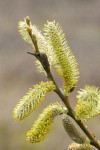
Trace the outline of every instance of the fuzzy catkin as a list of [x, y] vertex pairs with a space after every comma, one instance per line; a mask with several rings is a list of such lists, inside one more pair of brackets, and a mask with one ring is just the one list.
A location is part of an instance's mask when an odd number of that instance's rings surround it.
[[45, 25], [44, 30], [44, 34], [45, 38], [49, 44], [50, 45], [52, 45], [53, 49], [52, 59], [54, 59], [55, 63], [54, 63], [58, 73], [64, 78], [64, 89], [65, 87], [64, 91], [65, 95], [67, 95], [69, 91], [73, 88], [78, 80], [79, 76], [79, 72], [77, 67], [77, 63], [75, 57], [72, 53], [72, 51], [71, 51], [65, 38], [65, 36], [62, 30], [62, 29], [58, 23], [55, 23], [55, 21], [51, 22], [48, 21]]
[[[38, 26], [32, 25], [31, 21], [30, 24], [31, 25], [28, 25], [26, 19], [28, 18], [25, 18], [24, 21], [20, 21], [18, 24], [18, 30], [20, 34], [24, 40], [26, 42], [32, 46], [34, 49], [34, 45], [32, 40], [28, 32], [28, 29], [30, 29], [32, 36], [33, 34], [36, 38], [39, 50], [41, 52], [45, 53], [48, 57], [49, 63], [51, 68], [54, 64], [54, 59], [53, 61], [52, 56], [53, 50], [51, 45], [49, 45], [45, 39], [45, 38], [42, 34], [42, 32], [36, 27]], [[45, 72], [41, 64], [38, 60], [36, 60], [36, 64], [38, 71], [43, 72]]]
[[38, 118], [33, 125], [33, 126], [29, 132], [28, 130], [27, 136], [27, 140], [31, 142], [32, 143], [36, 143], [41, 141], [44, 140], [45, 137], [50, 130], [52, 126], [53, 121], [56, 116], [62, 113], [66, 110], [66, 108], [62, 106], [62, 105], [57, 102], [58, 103], [51, 104], [45, 108], [43, 112], [40, 114]]
[[82, 119], [86, 121], [89, 119], [93, 118], [94, 116], [100, 113], [100, 91], [98, 87], [94, 86], [91, 86], [87, 85], [83, 88], [85, 89], [80, 89], [82, 90], [78, 91], [77, 98], [77, 103], [75, 109], [75, 114], [77, 119]]
[[52, 81], [47, 81], [49, 82], [41, 82], [38, 84], [34, 85], [34, 88], [29, 89], [29, 90], [23, 98], [21, 99], [20, 100], [16, 106], [13, 111], [13, 118], [18, 121], [20, 121], [24, 119], [25, 117], [29, 116], [30, 113], [37, 108], [44, 99], [45, 96], [47, 92], [49, 92], [55, 89], [55, 87]]

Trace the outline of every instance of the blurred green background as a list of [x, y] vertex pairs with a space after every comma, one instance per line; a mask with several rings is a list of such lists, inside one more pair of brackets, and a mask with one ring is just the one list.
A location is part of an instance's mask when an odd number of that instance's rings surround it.
[[[31, 144], [26, 141], [26, 132], [31, 128], [34, 121], [43, 108], [51, 102], [56, 101], [60, 101], [58, 97], [53, 93], [47, 95], [45, 100], [38, 109], [27, 118], [23, 121], [19, 123], [14, 121], [12, 118], [12, 111], [14, 107], [18, 101], [27, 91], [32, 85], [41, 81], [46, 81], [44, 74], [40, 74], [36, 71], [36, 67], [34, 63], [35, 58], [29, 55], [27, 55], [27, 51], [32, 51], [30, 46], [25, 43], [20, 36], [17, 30], [18, 21], [23, 20], [24, 16], [25, 17], [29, 15], [34, 25], [35, 24], [40, 28], [42, 28], [44, 23], [48, 20], [51, 21], [55, 19], [57, 21], [61, 24], [69, 42], [69, 44], [75, 55], [79, 64], [80, 71], [81, 77], [74, 92], [70, 97], [73, 107], [77, 99], [75, 99], [76, 91], [77, 90], [87, 84], [100, 86], [100, 0], [0, 0], [0, 102], [1, 100], [0, 107], [0, 150], [49, 150], [53, 149], [62, 150], [67, 150], [67, 145], [72, 142], [65, 132], [62, 125], [61, 117], [57, 117], [54, 124], [51, 132], [44, 141], [38, 144]], [[100, 117], [96, 117], [96, 118], [89, 121], [88, 126], [95, 135], [100, 139]], [[60, 86], [61, 82], [54, 72], [54, 77]]]

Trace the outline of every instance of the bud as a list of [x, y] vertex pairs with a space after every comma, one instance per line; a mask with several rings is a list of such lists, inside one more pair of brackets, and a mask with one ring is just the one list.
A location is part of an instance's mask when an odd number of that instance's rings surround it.
[[68, 150], [97, 150], [95, 147], [89, 144], [83, 144], [71, 143], [73, 144], [69, 145]]
[[62, 123], [63, 121], [63, 125], [67, 133], [70, 137], [71, 139], [77, 143], [80, 143], [81, 144], [85, 142], [86, 141], [86, 137], [81, 135], [81, 134], [76, 128], [72, 122], [71, 118], [67, 115], [65, 113], [63, 116]]

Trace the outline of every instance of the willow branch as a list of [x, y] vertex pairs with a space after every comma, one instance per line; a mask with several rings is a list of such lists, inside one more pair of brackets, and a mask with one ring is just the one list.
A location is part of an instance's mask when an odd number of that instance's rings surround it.
[[55, 92], [56, 92], [63, 102], [67, 108], [68, 110], [68, 115], [74, 119], [74, 120], [86, 135], [89, 139], [90, 140], [90, 144], [94, 146], [99, 150], [100, 150], [100, 146], [98, 142], [95, 138], [94, 136], [87, 128], [82, 122], [81, 120], [77, 120], [74, 115], [74, 111], [71, 106], [69, 102], [68, 96], [64, 96], [63, 93], [62, 93], [54, 79], [50, 69], [50, 65], [49, 64], [48, 59], [45, 53], [41, 53], [39, 52], [38, 43], [37, 45], [36, 37], [33, 35], [32, 34], [30, 31], [29, 34], [32, 39], [36, 52], [34, 53], [27, 52], [32, 55], [33, 55], [39, 60], [45, 71], [47, 75], [48, 80], [52, 81], [54, 83], [55, 87], [54, 93]]

